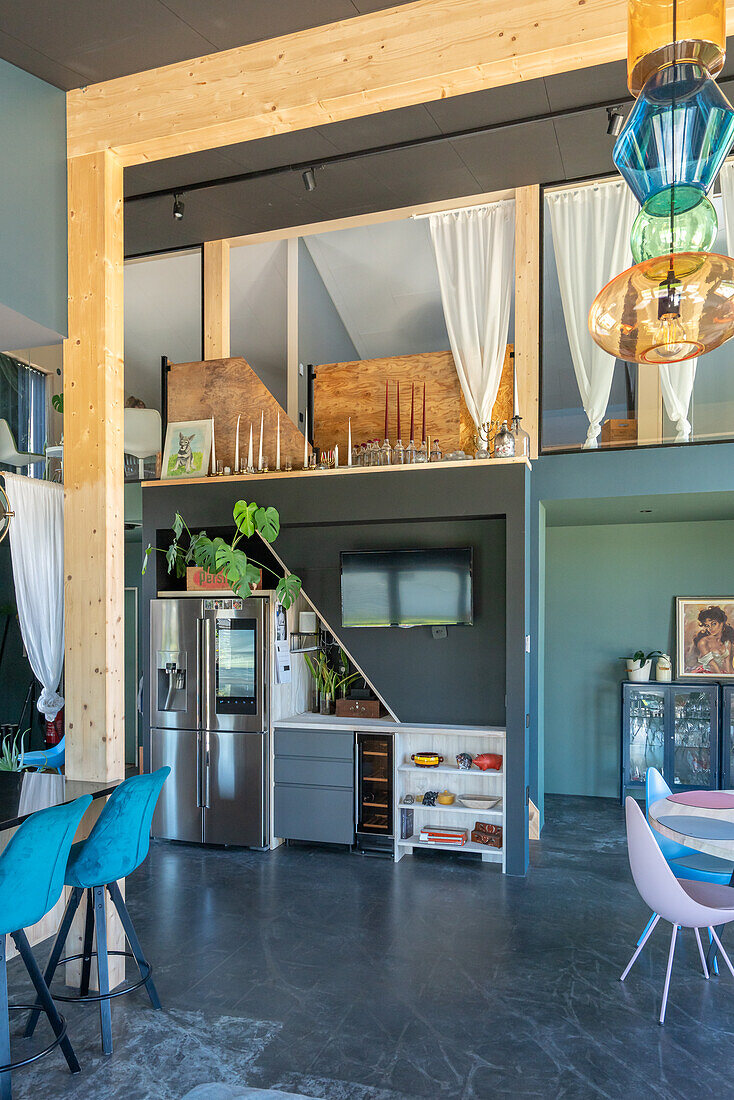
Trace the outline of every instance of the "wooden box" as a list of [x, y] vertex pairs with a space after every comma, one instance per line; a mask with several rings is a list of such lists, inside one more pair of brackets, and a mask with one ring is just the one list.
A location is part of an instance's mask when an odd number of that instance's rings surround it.
[[[224, 572], [211, 573], [197, 566], [193, 567], [188, 566], [187, 570], [186, 583], [187, 591], [215, 591], [229, 593], [231, 590]], [[262, 571], [260, 571], [260, 581], [251, 586], [251, 592], [262, 586]]]
[[609, 419], [602, 424], [601, 433], [601, 439], [602, 445], [608, 445], [632, 443], [636, 443], [638, 435], [636, 419]]
[[336, 716], [354, 718], [358, 717], [365, 718], [380, 718], [382, 711], [380, 700], [373, 700], [342, 698], [338, 698], [335, 702], [335, 710]]

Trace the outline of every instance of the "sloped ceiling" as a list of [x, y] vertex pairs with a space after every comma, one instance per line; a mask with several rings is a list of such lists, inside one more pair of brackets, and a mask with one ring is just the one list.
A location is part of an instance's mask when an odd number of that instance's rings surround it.
[[305, 242], [328, 292], [361, 359], [445, 350], [449, 348], [435, 261], [426, 220], [407, 220], [337, 231], [305, 238]]

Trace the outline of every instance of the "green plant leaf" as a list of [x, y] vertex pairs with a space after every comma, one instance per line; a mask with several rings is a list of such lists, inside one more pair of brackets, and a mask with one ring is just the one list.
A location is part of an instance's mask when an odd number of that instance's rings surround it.
[[257, 530], [267, 542], [271, 543], [275, 541], [278, 536], [280, 527], [279, 516], [278, 510], [271, 506], [267, 508], [258, 508], [255, 514], [255, 522]]
[[182, 516], [176, 511], [174, 519], [173, 528], [175, 539], [178, 540], [182, 533], [184, 526], [184, 522]]
[[233, 511], [233, 516], [238, 530], [247, 538], [251, 537], [255, 531], [255, 514], [258, 510], [258, 506], [255, 502], [247, 503], [244, 499], [236, 502]]
[[153, 548], [151, 544], [148, 544], [144, 554], [143, 567], [142, 565], [141, 575], [145, 575], [150, 554], [153, 552]]
[[276, 588], [276, 597], [286, 610], [291, 607], [301, 591], [302, 583], [299, 577], [294, 574], [288, 574], [287, 576], [279, 579]]
[[57, 393], [52, 396], [51, 402], [54, 410], [62, 414], [63, 414], [63, 393]]
[[178, 543], [174, 540], [171, 544], [166, 552], [166, 559], [168, 567], [168, 572], [171, 573], [176, 565], [178, 554]]

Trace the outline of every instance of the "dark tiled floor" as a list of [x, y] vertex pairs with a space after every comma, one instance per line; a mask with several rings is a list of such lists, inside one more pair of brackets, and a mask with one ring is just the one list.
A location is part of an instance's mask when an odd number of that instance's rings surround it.
[[[656, 1024], [669, 937], [661, 930], [624, 985], [617, 979], [648, 916], [628, 874], [621, 807], [610, 800], [548, 798], [543, 840], [533, 847], [533, 865], [526, 880], [505, 878], [490, 866], [432, 853], [399, 864], [317, 849], [284, 848], [271, 855], [154, 844], [147, 863], [128, 881], [128, 902], [141, 938], [154, 964], [164, 1012], [152, 1013], [140, 991], [114, 1005], [115, 1054], [106, 1061], [98, 1052], [95, 1014], [71, 1007], [69, 1028], [85, 1072], [71, 1079], [58, 1054], [16, 1074], [15, 1099], [68, 1097], [107, 1100], [177, 1100], [197, 1085], [213, 1081], [282, 1089], [328, 1100], [398, 1100], [405, 1097], [480, 1098], [488, 1097], [718, 1099], [734, 1095], [729, 1079], [734, 1035], [734, 981], [727, 973], [707, 984], [702, 978], [692, 935], [682, 935], [665, 1029]], [[21, 995], [22, 974], [11, 965], [11, 990]]]

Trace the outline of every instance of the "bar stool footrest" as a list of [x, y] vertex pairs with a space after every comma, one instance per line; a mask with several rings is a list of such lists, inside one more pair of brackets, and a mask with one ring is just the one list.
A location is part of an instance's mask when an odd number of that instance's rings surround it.
[[[44, 1057], [57, 1048], [67, 1035], [67, 1021], [63, 1015], [59, 1015], [62, 1025], [62, 1029], [53, 1042], [42, 1050], [27, 1058], [19, 1061], [14, 1061], [5, 1065], [0, 1065], [0, 1073], [14, 1070], [30, 1064]], [[30, 1011], [37, 1010], [41, 1012], [49, 1019], [48, 1011], [38, 1004], [14, 1004], [8, 1006], [9, 1011]]]
[[[53, 1000], [65, 1003], [97, 1003], [119, 997], [132, 992], [143, 986], [152, 975], [153, 967], [147, 961], [137, 965], [144, 971], [138, 981], [123, 988], [118, 988], [105, 994], [69, 995], [63, 995], [50, 990]], [[108, 956], [116, 956], [128, 958], [137, 961], [133, 953], [128, 951], [114, 950], [108, 950]], [[59, 960], [58, 966], [86, 958], [82, 952]], [[97, 958], [97, 951], [90, 952], [90, 958]]]

